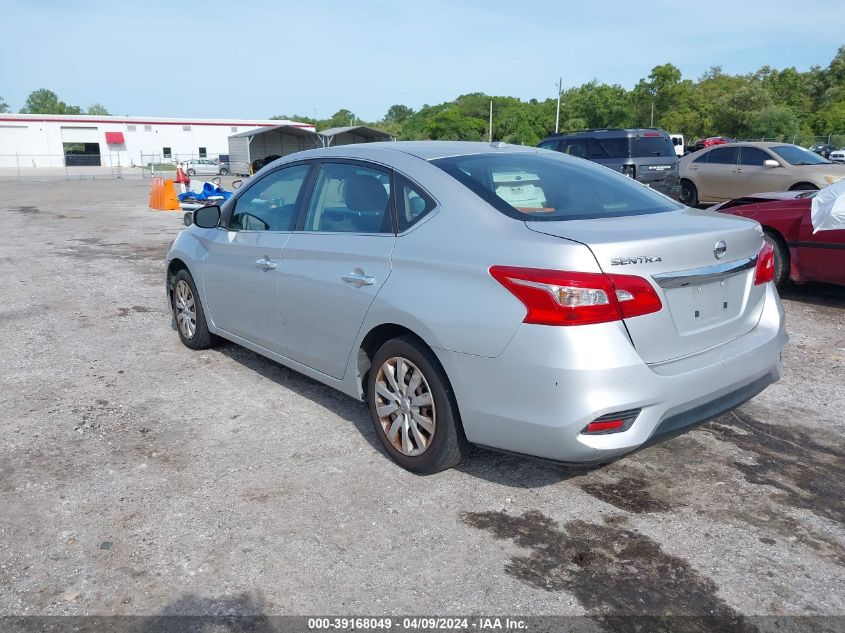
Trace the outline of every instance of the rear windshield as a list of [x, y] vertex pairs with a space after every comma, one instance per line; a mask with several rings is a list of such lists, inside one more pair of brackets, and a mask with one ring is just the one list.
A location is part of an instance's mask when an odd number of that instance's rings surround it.
[[683, 208], [679, 204], [647, 187], [598, 164], [570, 158], [557, 153], [509, 153], [483, 154], [442, 158], [431, 162], [470, 189], [495, 208], [508, 216], [528, 221], [561, 220], [624, 216], [665, 212]]
[[668, 137], [660, 136], [638, 136], [630, 138], [631, 157], [675, 157], [676, 155], [673, 143]]
[[827, 159], [804, 148], [794, 145], [783, 145], [769, 148], [784, 160], [793, 165], [803, 165], [826, 164], [831, 163]]

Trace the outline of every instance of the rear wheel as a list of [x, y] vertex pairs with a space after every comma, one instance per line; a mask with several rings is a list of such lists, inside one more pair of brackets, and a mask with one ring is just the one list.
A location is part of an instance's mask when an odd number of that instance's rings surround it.
[[696, 186], [690, 181], [684, 178], [681, 182], [681, 188], [680, 201], [684, 204], [690, 207], [694, 207], [698, 205], [698, 194]]
[[774, 259], [774, 281], [777, 288], [782, 288], [787, 282], [789, 278], [790, 262], [788, 249], [782, 239], [773, 232], [766, 230], [764, 233], [764, 240], [773, 247]]
[[464, 435], [452, 390], [445, 373], [433, 353], [414, 337], [404, 336], [385, 342], [375, 354], [367, 379], [368, 405], [377, 435], [390, 456], [407, 470], [421, 474], [432, 474], [455, 466], [464, 458], [470, 447]]
[[793, 191], [817, 191], [818, 187], [811, 183], [806, 182], [802, 182], [794, 185], [788, 190]]

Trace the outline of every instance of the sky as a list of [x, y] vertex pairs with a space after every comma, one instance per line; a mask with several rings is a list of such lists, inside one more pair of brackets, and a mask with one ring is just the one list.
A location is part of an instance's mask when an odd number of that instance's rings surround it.
[[715, 64], [730, 73], [751, 72], [764, 65], [805, 70], [814, 65], [827, 66], [839, 47], [845, 44], [845, 0], [707, 0], [703, 2], [580, 0], [331, 0], [285, 1], [147, 0], [143, 2], [34, 0], [0, 0], [0, 95], [16, 113], [33, 89], [50, 88], [66, 103], [86, 107], [99, 101], [113, 114], [207, 118], [260, 118], [288, 114], [326, 118], [343, 107], [365, 120], [380, 120], [393, 103], [417, 108], [473, 92], [527, 99], [554, 97], [560, 75], [565, 89], [594, 79], [630, 88], [656, 65], [671, 62], [693, 79]]

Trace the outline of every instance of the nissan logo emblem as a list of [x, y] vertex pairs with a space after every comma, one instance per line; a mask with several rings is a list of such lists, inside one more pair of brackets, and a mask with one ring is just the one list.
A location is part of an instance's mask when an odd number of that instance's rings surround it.
[[716, 259], [721, 259], [725, 254], [727, 250], [727, 246], [724, 240], [719, 240], [715, 245], [713, 253]]

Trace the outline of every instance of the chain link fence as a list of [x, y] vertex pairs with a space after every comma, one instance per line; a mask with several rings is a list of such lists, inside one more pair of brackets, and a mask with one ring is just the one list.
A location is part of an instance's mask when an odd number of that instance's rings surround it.
[[218, 160], [218, 154], [203, 156], [196, 154], [171, 154], [166, 156], [160, 153], [154, 154], [140, 153], [133, 157], [127, 157], [127, 152], [110, 152], [97, 154], [89, 153], [40, 154], [0, 153], [0, 181], [13, 180], [39, 182], [55, 180], [84, 180], [138, 178], [150, 178], [154, 176], [174, 177], [177, 165], [193, 159]]
[[808, 148], [815, 145], [832, 145], [838, 149], [845, 147], [845, 132], [825, 135], [790, 135], [775, 137], [761, 137], [737, 139], [743, 141], [754, 141], [777, 142], [789, 143]]

